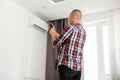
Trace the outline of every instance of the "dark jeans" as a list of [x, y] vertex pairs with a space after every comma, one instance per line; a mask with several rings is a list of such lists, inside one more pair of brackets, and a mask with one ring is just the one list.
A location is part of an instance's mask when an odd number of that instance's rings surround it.
[[60, 80], [80, 80], [81, 76], [81, 71], [74, 71], [67, 67], [68, 66], [61, 65], [58, 67], [59, 69]]

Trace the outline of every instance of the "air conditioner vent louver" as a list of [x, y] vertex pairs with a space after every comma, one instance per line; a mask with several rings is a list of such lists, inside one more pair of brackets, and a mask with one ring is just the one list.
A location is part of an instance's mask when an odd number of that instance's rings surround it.
[[56, 2], [66, 1], [64, 0], [53, 0], [53, 2], [58, 3]]

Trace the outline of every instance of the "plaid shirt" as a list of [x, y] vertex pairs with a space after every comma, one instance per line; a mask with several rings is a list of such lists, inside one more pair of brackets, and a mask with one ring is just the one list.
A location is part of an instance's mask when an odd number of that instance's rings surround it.
[[82, 26], [81, 24], [77, 24], [73, 25], [69, 25], [64, 28], [60, 35], [59, 39], [58, 39], [54, 41], [53, 40], [53, 45], [61, 48], [60, 49], [60, 50], [58, 54], [58, 66], [60, 65], [64, 65], [75, 71], [81, 71], [82, 67], [82, 63], [83, 47], [85, 42], [86, 36], [86, 32]]

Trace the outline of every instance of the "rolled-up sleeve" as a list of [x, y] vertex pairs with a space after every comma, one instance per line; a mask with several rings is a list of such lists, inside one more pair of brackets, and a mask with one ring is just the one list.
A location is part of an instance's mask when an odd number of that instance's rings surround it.
[[53, 45], [56, 47], [57, 46], [58, 47], [70, 36], [73, 32], [73, 30], [71, 26], [66, 26], [60, 34], [59, 38], [57, 40], [53, 41]]

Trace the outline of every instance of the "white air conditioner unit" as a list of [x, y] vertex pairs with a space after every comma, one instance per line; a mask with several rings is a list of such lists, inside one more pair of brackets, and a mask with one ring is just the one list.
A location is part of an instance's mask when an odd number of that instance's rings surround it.
[[56, 3], [58, 2], [65, 1], [67, 0], [51, 0]]
[[48, 27], [47, 23], [38, 18], [39, 17], [34, 16], [30, 16], [29, 19], [29, 24], [33, 27], [34, 27], [43, 31], [48, 31]]

